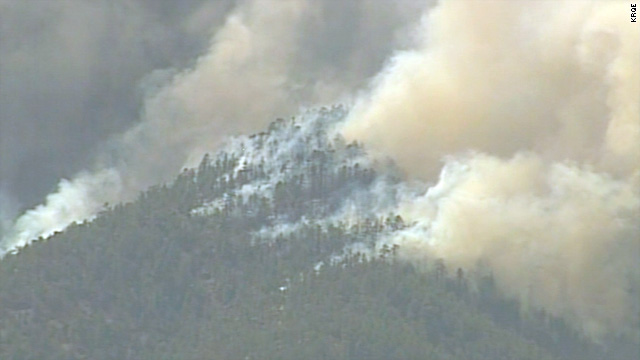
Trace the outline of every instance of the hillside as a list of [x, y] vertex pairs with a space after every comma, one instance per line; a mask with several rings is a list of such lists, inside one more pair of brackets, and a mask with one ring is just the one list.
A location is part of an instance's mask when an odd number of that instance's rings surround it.
[[444, 260], [429, 259], [420, 267], [398, 260], [396, 247], [379, 245], [385, 235], [408, 226], [392, 212], [400, 179], [392, 165], [374, 167], [365, 150], [357, 144], [347, 144], [331, 130], [347, 114], [342, 107], [307, 112], [300, 119], [278, 120], [262, 133], [232, 139], [216, 156], [205, 156], [197, 169], [186, 169], [171, 183], [150, 188], [131, 203], [108, 205], [94, 220], [74, 225], [48, 239], [37, 241], [0, 260], [0, 359], [431, 359], [435, 360], [566, 359], [629, 359], [634, 346], [601, 346], [590, 342], [561, 320], [540, 311], [522, 311], [516, 301], [503, 297], [496, 289], [490, 271], [469, 277], [467, 269], [448, 269]]

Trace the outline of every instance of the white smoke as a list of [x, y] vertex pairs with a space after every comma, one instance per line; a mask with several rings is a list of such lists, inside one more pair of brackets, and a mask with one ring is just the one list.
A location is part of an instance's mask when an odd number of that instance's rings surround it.
[[[3, 243], [0, 251], [3, 253], [24, 245], [30, 240], [48, 237], [57, 231], [61, 231], [70, 223], [82, 220], [90, 220], [98, 212], [104, 208], [106, 202], [111, 199], [117, 199], [121, 192], [122, 185], [119, 174], [112, 169], [91, 173], [82, 173], [72, 180], [60, 180], [57, 191], [47, 196], [45, 203], [27, 211], [9, 228], [9, 233], [5, 236], [13, 241], [9, 243]], [[99, 200], [105, 200], [101, 204]]]
[[[214, 150], [226, 136], [260, 129], [276, 117], [294, 114], [302, 105], [332, 103], [363, 82], [376, 71], [399, 38], [403, 25], [416, 14], [410, 0], [378, 5], [365, 1], [346, 3], [322, 2], [306, 0], [251, 0], [238, 2], [212, 37], [211, 46], [192, 68], [176, 72], [162, 87], [155, 84], [142, 109], [140, 122], [124, 134], [114, 137], [106, 150], [98, 158], [93, 170], [83, 172], [71, 180], [61, 180], [57, 192], [48, 196], [46, 202], [26, 212], [5, 229], [0, 244], [3, 252], [21, 246], [38, 237], [45, 237], [75, 222], [90, 218], [106, 203], [115, 203], [130, 200], [139, 191], [153, 184], [170, 180], [183, 166], [191, 166], [199, 162], [205, 152]], [[172, 71], [160, 71], [150, 75], [149, 86]], [[201, 30], [203, 19], [195, 16], [192, 25]], [[203, 12], [215, 11], [217, 7], [204, 7]], [[345, 34], [334, 34], [335, 29], [344, 30]]]
[[295, 31], [308, 5], [305, 1], [278, 2], [254, 1], [239, 5], [214, 37], [209, 52], [200, 58], [194, 68], [178, 74], [146, 101], [141, 122], [120, 137], [113, 140], [113, 150], [101, 157], [98, 171], [81, 174], [71, 181], [64, 180], [60, 182], [58, 191], [48, 196], [46, 203], [28, 211], [17, 220], [7, 236], [2, 239], [3, 248], [8, 249], [22, 245], [40, 236], [47, 236], [73, 222], [90, 218], [106, 202], [116, 202], [128, 200], [138, 191], [154, 183], [166, 181], [186, 163], [191, 155], [201, 156], [204, 150], [214, 148], [224, 136], [242, 130], [251, 130], [282, 111], [291, 112], [294, 106], [286, 96], [286, 69], [292, 57], [291, 51], [294, 47]]

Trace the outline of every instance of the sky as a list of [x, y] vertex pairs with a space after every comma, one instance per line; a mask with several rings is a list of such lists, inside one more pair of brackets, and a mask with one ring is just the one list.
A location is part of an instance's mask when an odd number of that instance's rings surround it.
[[96, 154], [110, 137], [124, 131], [138, 121], [147, 83], [153, 81], [153, 71], [179, 69], [187, 66], [205, 50], [211, 34], [218, 27], [233, 4], [227, 1], [140, 1], [86, 1], [72, 0], [48, 1], [28, 0], [24, 1], [2, 0], [0, 4], [0, 188], [6, 201], [12, 200], [15, 211], [38, 204], [45, 195], [54, 189], [60, 178], [73, 176], [77, 172], [91, 165]]

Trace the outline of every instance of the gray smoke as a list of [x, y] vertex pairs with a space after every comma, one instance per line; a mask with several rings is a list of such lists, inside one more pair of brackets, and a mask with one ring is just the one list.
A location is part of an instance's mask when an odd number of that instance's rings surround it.
[[35, 205], [51, 192], [60, 178], [73, 176], [77, 172], [91, 167], [101, 146], [109, 137], [126, 130], [137, 121], [144, 94], [141, 84], [154, 69], [187, 67], [196, 57], [205, 51], [212, 31], [219, 27], [233, 4], [229, 1], [208, 2], [200, 0], [174, 2], [150, 0], [131, 1], [121, 0], [74, 0], [34, 1], [0, 0], [0, 188], [21, 208]]
[[[274, 118], [295, 113], [301, 106], [330, 103], [349, 94], [379, 70], [390, 53], [402, 43], [407, 24], [415, 21], [423, 4], [406, 1], [381, 4], [364, 1], [340, 2], [257, 0], [232, 3], [193, 1], [185, 7], [149, 1], [140, 3], [75, 1], [55, 3], [36, 9], [10, 1], [2, 2], [4, 24], [31, 20], [36, 35], [28, 35], [28, 29], [3, 27], [3, 36], [13, 40], [1, 49], [3, 81], [2, 99], [8, 104], [2, 114], [2, 183], [13, 203], [22, 201], [18, 175], [45, 179], [34, 185], [27, 182], [24, 188], [54, 187], [46, 178], [52, 176], [65, 177], [43, 203], [27, 211], [3, 231], [2, 248], [9, 249], [66, 227], [69, 223], [90, 218], [105, 204], [126, 201], [149, 185], [167, 180], [182, 168], [198, 161], [206, 151], [213, 150], [226, 135], [258, 130]], [[192, 58], [195, 51], [203, 53], [191, 65], [180, 69], [179, 65]], [[55, 20], [41, 30], [36, 25], [51, 14]], [[133, 101], [136, 87], [145, 89], [144, 97]], [[211, 33], [208, 46], [201, 48], [202, 35]], [[186, 43], [173, 39], [183, 35], [196, 40]], [[30, 72], [29, 61], [36, 70], [43, 66], [47, 73]], [[148, 71], [157, 56], [160, 70]], [[44, 102], [34, 102], [32, 93], [41, 93]], [[40, 167], [41, 163], [51, 164], [52, 172]], [[43, 159], [30, 158], [26, 153], [35, 153]], [[162, 53], [166, 44], [177, 47]], [[122, 70], [113, 64], [127, 64]], [[89, 145], [100, 140], [98, 148]]]

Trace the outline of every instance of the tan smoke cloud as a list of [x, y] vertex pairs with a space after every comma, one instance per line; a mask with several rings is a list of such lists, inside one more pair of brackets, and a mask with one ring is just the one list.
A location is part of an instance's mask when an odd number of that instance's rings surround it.
[[[199, 161], [204, 152], [215, 149], [226, 135], [256, 131], [277, 116], [294, 112], [299, 104], [288, 95], [289, 75], [287, 71], [294, 59], [296, 46], [296, 30], [310, 9], [307, 1], [269, 1], [263, 0], [246, 3], [233, 11], [219, 31], [215, 34], [209, 51], [199, 59], [193, 68], [176, 75], [172, 81], [146, 102], [144, 110], [144, 121], [124, 135], [118, 148], [124, 148], [139, 158], [132, 162], [137, 166], [159, 166], [166, 169], [166, 159], [176, 157], [171, 168], [164, 171], [164, 176], [170, 177], [174, 175], [177, 167], [183, 166], [191, 155], [193, 161]], [[163, 178], [154, 167], [150, 172], [132, 168], [130, 172], [141, 178], [150, 173], [150, 180], [143, 179], [146, 186]], [[147, 161], [151, 157], [158, 157], [153, 161]]]
[[620, 329], [633, 324], [632, 319], [638, 308], [637, 300], [628, 289], [637, 287], [640, 275], [637, 259], [640, 252], [640, 230], [637, 220], [640, 213], [640, 183], [637, 178], [621, 181], [612, 179], [608, 174], [596, 173], [572, 163], [546, 163], [535, 154], [519, 154], [508, 160], [482, 154], [475, 154], [448, 161], [437, 184], [424, 195], [403, 203], [399, 210], [403, 218], [419, 222], [416, 226], [392, 239], [409, 249], [406, 253], [418, 262], [425, 255], [444, 258], [451, 265], [473, 270], [479, 262], [490, 266], [498, 283], [506, 293], [521, 299], [523, 303], [545, 308], [551, 313], [578, 321], [590, 335], [601, 335], [612, 329]]
[[628, 2], [526, 1], [451, 1], [444, 1], [426, 15], [416, 32], [416, 48], [396, 54], [386, 69], [377, 76], [369, 90], [359, 98], [342, 133], [349, 138], [360, 140], [380, 153], [397, 161], [409, 176], [431, 181], [440, 171], [440, 180], [420, 198], [410, 198], [399, 207], [403, 217], [418, 224], [393, 240], [404, 245], [414, 259], [422, 254], [443, 257], [450, 265], [472, 268], [480, 262], [490, 264], [502, 289], [528, 303], [577, 321], [590, 334], [598, 336], [609, 330], [629, 329], [637, 320], [638, 306], [636, 295], [640, 278], [640, 226], [640, 32], [627, 20]]

